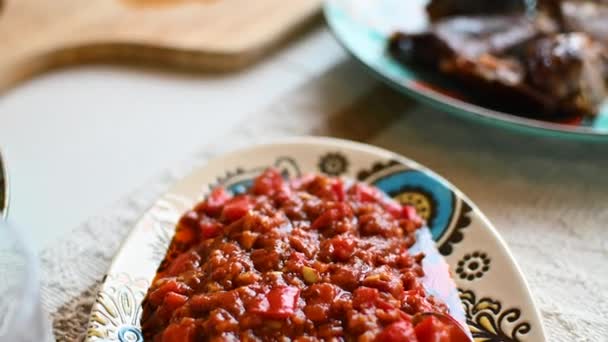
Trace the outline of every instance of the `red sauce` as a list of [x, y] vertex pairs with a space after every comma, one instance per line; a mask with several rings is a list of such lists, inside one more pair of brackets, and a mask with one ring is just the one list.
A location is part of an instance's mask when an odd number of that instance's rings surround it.
[[233, 196], [221, 188], [215, 189], [207, 199], [185, 214], [178, 223], [176, 233], [168, 252], [144, 300], [142, 326], [146, 341], [164, 342], [183, 341], [380, 341], [443, 342], [464, 340], [451, 337], [449, 325], [430, 315], [420, 316], [424, 312], [447, 313], [446, 306], [426, 293], [419, 279], [424, 275], [421, 263], [423, 255], [410, 255], [407, 250], [415, 241], [414, 233], [423, 223], [411, 207], [400, 205], [375, 188], [361, 183], [347, 183], [340, 179], [317, 175], [311, 175], [289, 181], [284, 180], [276, 170], [270, 169], [257, 178], [246, 194]]

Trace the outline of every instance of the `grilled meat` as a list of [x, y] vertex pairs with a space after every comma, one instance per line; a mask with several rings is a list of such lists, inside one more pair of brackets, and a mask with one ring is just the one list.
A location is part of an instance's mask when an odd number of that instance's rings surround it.
[[[598, 17], [595, 11], [582, 9], [590, 5], [581, 0], [575, 1], [539, 0], [539, 9], [541, 14], [532, 19], [525, 14], [473, 16], [447, 16], [439, 15], [438, 5], [442, 5], [443, 13], [473, 13], [501, 11], [514, 12], [522, 11], [510, 2], [498, 2], [433, 0], [429, 6], [431, 16], [441, 19], [433, 23], [426, 32], [414, 34], [396, 33], [390, 40], [389, 51], [393, 57], [404, 63], [414, 64], [437, 70], [471, 89], [482, 105], [504, 104], [501, 108], [528, 116], [553, 117], [568, 115], [591, 115], [597, 113], [599, 106], [607, 96], [608, 62], [608, 52], [601, 39], [607, 37], [608, 21], [598, 19], [595, 23], [591, 19]], [[569, 32], [577, 25], [586, 32]], [[604, 17], [608, 17], [608, 6], [606, 4]], [[566, 27], [568, 32], [559, 34]]]

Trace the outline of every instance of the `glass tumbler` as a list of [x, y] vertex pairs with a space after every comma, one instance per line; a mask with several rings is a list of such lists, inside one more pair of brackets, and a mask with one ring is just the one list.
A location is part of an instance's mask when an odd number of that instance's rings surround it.
[[40, 293], [40, 284], [38, 276], [39, 266], [37, 256], [19, 231], [12, 225], [0, 218], [0, 341], [23, 342], [50, 342], [54, 341], [49, 319], [42, 309]]

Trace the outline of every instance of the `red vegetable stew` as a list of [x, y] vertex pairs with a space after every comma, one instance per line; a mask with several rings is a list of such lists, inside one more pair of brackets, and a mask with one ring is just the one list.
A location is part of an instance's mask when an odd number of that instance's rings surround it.
[[268, 169], [256, 179], [245, 194], [233, 195], [220, 187], [214, 189], [208, 198], [183, 215], [178, 224], [174, 238], [143, 303], [142, 328], [145, 340], [157, 342], [198, 341], [372, 341], [447, 342], [470, 341], [454, 325], [427, 313], [447, 314], [447, 306], [427, 293], [419, 280], [424, 274], [421, 264], [424, 255], [407, 253], [415, 241], [415, 231], [424, 224], [413, 207], [400, 205], [373, 186], [320, 175], [309, 175], [286, 181], [276, 169]]

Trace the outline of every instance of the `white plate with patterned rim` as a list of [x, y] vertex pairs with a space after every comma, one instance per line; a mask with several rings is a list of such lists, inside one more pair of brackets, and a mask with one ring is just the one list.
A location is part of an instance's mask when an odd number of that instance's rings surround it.
[[491, 224], [473, 203], [457, 189], [435, 173], [412, 161], [394, 153], [370, 146], [347, 141], [325, 138], [295, 138], [233, 152], [211, 161], [179, 182], [156, 202], [140, 219], [116, 256], [102, 284], [92, 311], [87, 333], [86, 342], [109, 341], [131, 342], [143, 340], [139, 325], [141, 314], [141, 302], [171, 240], [177, 220], [182, 214], [205, 196], [213, 186], [221, 185], [233, 190], [246, 186], [262, 170], [271, 166], [279, 168], [284, 174], [294, 177], [307, 172], [320, 172], [335, 176], [348, 177], [376, 185], [398, 201], [414, 205], [426, 220], [439, 250], [451, 268], [467, 318], [467, 324], [477, 341], [545, 341], [545, 336], [540, 317], [522, 274], [505, 244]]

